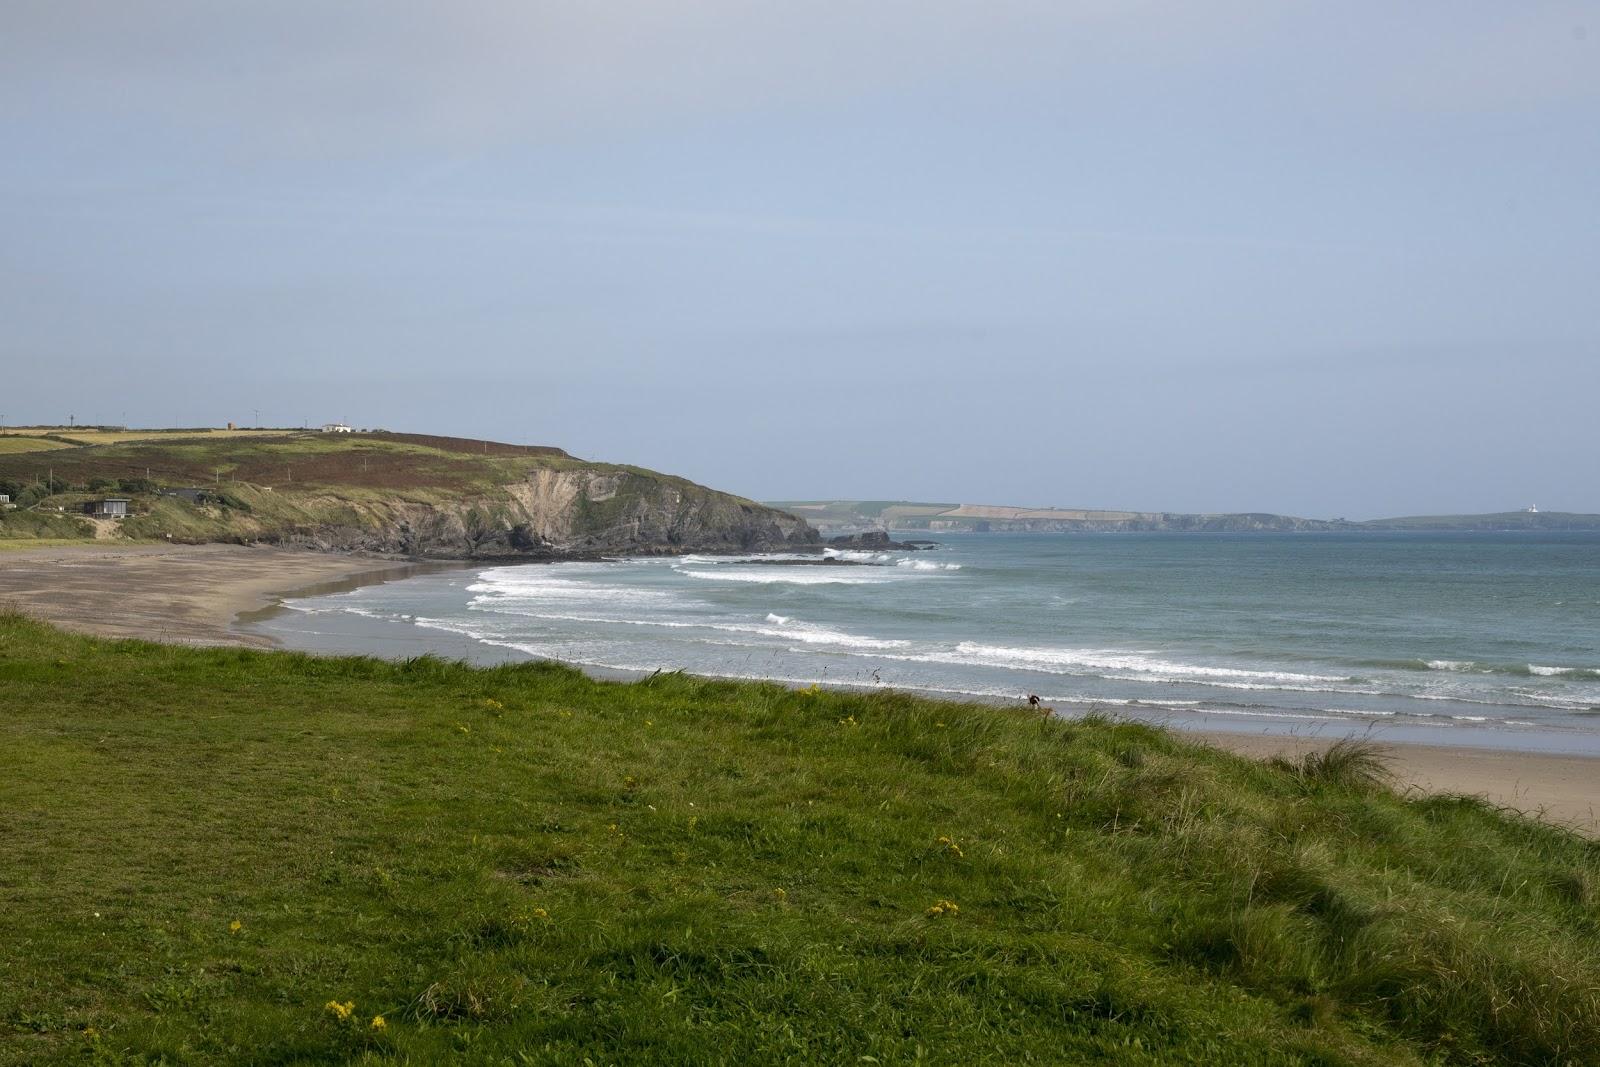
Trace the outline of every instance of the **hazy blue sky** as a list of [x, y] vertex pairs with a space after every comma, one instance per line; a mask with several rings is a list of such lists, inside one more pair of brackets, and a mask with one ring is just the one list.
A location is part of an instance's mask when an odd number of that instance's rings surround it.
[[582, 456], [637, 462], [762, 498], [831, 496], [1348, 515], [1540, 507], [1600, 510], [1600, 3], [1486, 2], [866, 2], [192, 3], [4, 0], [0, 23], [0, 413], [8, 422], [78, 419], [150, 425], [328, 421], [556, 444]]

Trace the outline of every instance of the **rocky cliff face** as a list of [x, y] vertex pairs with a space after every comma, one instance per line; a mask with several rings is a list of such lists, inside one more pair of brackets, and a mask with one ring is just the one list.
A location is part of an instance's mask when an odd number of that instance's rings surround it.
[[299, 525], [271, 539], [329, 550], [359, 550], [437, 558], [553, 558], [624, 554], [667, 554], [691, 551], [750, 551], [806, 549], [820, 545], [820, 537], [806, 522], [785, 512], [680, 480], [617, 467], [531, 471], [526, 480], [479, 495], [441, 503], [393, 502], [341, 508], [348, 521]]

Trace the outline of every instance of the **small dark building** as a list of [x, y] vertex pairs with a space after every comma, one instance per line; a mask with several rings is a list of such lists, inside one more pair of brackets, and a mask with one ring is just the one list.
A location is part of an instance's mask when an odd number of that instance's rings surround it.
[[127, 517], [129, 498], [110, 497], [88, 502], [85, 506], [85, 512], [93, 517], [110, 518]]

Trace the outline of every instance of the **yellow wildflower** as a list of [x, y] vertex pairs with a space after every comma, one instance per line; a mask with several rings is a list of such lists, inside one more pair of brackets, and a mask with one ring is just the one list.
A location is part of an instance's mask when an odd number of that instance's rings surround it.
[[491, 709], [500, 710], [504, 708], [504, 705], [500, 702], [491, 698], [484, 699], [484, 706]]
[[944, 915], [956, 915], [959, 911], [958, 905], [948, 900], [939, 900], [926, 910], [927, 917], [938, 917]]
[[470, 727], [463, 723], [457, 723], [455, 724], [458, 731], [464, 734], [470, 734]]
[[330, 1000], [325, 1006], [326, 1010], [335, 1015], [338, 1020], [345, 1021], [351, 1018], [354, 1012], [355, 1004], [352, 1000], [341, 1003], [335, 1000]]
[[530, 910], [532, 916], [541, 920], [550, 918], [547, 910], [541, 907], [536, 907]]
[[242, 929], [242, 922], [236, 918], [229, 925], [229, 929], [231, 933], [236, 934], [240, 933]]
[[859, 724], [852, 714], [838, 721], [840, 725], [850, 727], [857, 727]]
[[633, 776], [630, 775], [625, 777], [624, 782], [625, 787], [631, 789], [637, 785], [637, 779]]
[[370, 1025], [371, 1029], [375, 1031], [386, 1031], [387, 1025], [385, 1018], [381, 1015], [375, 1015], [372, 1019]]
[[959, 845], [950, 836], [940, 836], [936, 841], [936, 847], [943, 851], [949, 852], [958, 858], [962, 858], [965, 855]]
[[786, 900], [787, 893], [783, 888], [779, 887], [773, 889], [773, 895], [781, 901]]

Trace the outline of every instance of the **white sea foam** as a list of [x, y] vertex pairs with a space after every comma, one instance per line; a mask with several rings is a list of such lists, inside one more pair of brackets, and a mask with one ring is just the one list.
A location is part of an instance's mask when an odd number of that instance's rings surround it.
[[915, 559], [901, 559], [896, 562], [896, 566], [919, 571], [951, 571], [960, 570], [962, 565], [958, 563], [943, 562]]
[[1439, 659], [1425, 661], [1429, 669], [1439, 671], [1470, 672], [1477, 669], [1477, 665], [1472, 661], [1463, 661]]
[[1020, 665], [1032, 668], [1088, 668], [1153, 675], [1178, 679], [1240, 679], [1274, 683], [1353, 682], [1350, 677], [1279, 671], [1267, 671], [1174, 662], [1157, 658], [1145, 652], [1108, 649], [1013, 647], [963, 642], [957, 646], [956, 653], [978, 661]]
[[657, 607], [670, 604], [683, 604], [683, 598], [676, 592], [581, 580], [585, 576], [595, 576], [604, 565], [571, 564], [560, 567], [546, 566], [496, 568], [480, 573], [478, 581], [465, 587], [468, 593], [478, 594], [472, 605], [481, 606], [503, 602], [536, 601], [582, 602], [587, 603], [609, 602], [613, 604]]
[[857, 550], [841, 550], [829, 548], [823, 551], [824, 557], [851, 562], [884, 564], [891, 561], [893, 557], [888, 553]]
[[719, 568], [708, 570], [680, 570], [686, 576], [701, 580], [763, 584], [825, 585], [863, 585], [884, 584], [889, 578], [856, 574], [841, 574], [826, 568], [799, 568], [763, 567], [749, 569]]
[[787, 622], [778, 627], [745, 627], [718, 624], [711, 628], [736, 632], [744, 632], [795, 640], [808, 644], [870, 649], [895, 649], [908, 647], [911, 643], [903, 640], [883, 639], [855, 635], [829, 628], [807, 624]]
[[815, 561], [816, 555], [793, 553], [755, 553], [739, 555], [698, 555], [694, 554], [662, 560], [675, 568], [685, 565], [710, 565], [762, 563], [778, 561], [788, 562]]
[[826, 627], [794, 622], [789, 617], [768, 615], [762, 624], [676, 618], [634, 618], [555, 611], [521, 611], [515, 613], [518, 618], [557, 622], [569, 622], [605, 626], [613, 625], [674, 630], [701, 631], [768, 637], [809, 645], [832, 646], [843, 649], [897, 649], [909, 647], [910, 641], [873, 638]]

